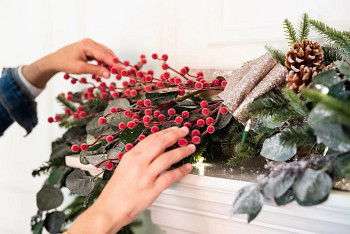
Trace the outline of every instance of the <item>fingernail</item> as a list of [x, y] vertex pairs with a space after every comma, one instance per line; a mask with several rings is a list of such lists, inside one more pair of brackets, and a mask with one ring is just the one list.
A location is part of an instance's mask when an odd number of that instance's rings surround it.
[[190, 144], [186, 146], [188, 147], [188, 148], [194, 151], [196, 148], [197, 147], [193, 144]]
[[185, 163], [185, 167], [187, 170], [191, 170], [192, 169], [192, 165], [188, 163], [186, 165]]
[[182, 127], [179, 129], [186, 133], [189, 131], [187, 127]]
[[103, 73], [103, 77], [105, 78], [109, 78], [109, 72], [105, 71]]

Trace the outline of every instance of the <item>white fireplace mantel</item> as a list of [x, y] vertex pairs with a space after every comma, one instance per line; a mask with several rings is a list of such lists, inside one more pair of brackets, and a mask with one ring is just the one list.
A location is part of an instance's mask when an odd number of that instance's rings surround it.
[[[251, 183], [240, 181], [205, 176], [189, 175], [184, 178], [170, 187], [162, 193], [149, 209], [151, 213], [152, 222], [158, 225], [168, 234], [200, 233], [213, 234], [240, 233], [325, 233], [334, 233], [339, 234], [346, 233], [350, 233], [350, 194], [345, 192], [332, 191], [327, 201], [319, 205], [310, 207], [301, 207], [295, 202], [283, 207], [277, 207], [272, 202], [267, 200], [257, 218], [248, 225], [246, 215], [235, 215], [229, 219], [229, 211], [235, 195], [238, 190], [244, 186]], [[74, 156], [67, 156], [66, 161], [68, 166], [80, 168], [88, 171], [94, 175], [101, 171], [89, 165], [81, 165], [78, 158]]]

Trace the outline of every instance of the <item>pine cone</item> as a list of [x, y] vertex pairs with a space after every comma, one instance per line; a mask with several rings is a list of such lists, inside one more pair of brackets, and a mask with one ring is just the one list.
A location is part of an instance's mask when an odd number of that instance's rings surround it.
[[304, 87], [309, 85], [312, 79], [317, 73], [323, 69], [324, 65], [324, 58], [323, 51], [321, 47], [317, 42], [313, 43], [307, 40], [302, 40], [302, 42], [293, 44], [291, 50], [287, 52], [286, 57], [285, 63], [286, 67], [290, 69], [290, 71], [286, 78], [287, 82], [288, 82], [286, 86], [290, 88], [297, 93]]

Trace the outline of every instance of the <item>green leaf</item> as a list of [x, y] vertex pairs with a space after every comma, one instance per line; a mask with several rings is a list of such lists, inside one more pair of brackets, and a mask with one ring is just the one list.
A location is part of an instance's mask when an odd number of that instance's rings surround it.
[[61, 183], [61, 181], [64, 176], [66, 172], [67, 171], [63, 168], [65, 167], [57, 167], [59, 168], [54, 168], [51, 172], [49, 176], [46, 181], [47, 184], [49, 184], [53, 185]]
[[103, 116], [104, 116], [102, 111], [98, 115], [93, 118], [87, 123], [86, 130], [87, 133], [93, 136], [99, 136], [103, 134], [109, 135], [114, 134], [117, 130], [117, 128], [107, 123], [104, 125], [99, 124], [98, 119]]
[[112, 176], [114, 174], [115, 168], [112, 169], [114, 170], [104, 170], [104, 171], [102, 179], [105, 180], [109, 180]]
[[150, 99], [152, 103], [152, 105], [159, 105], [167, 103], [171, 101], [174, 101], [177, 96], [178, 96], [178, 92], [176, 91], [171, 91], [169, 92], [160, 92], [146, 93], [146, 99]]
[[108, 159], [116, 159], [119, 153], [124, 150], [125, 146], [125, 145], [122, 141], [118, 141], [111, 149], [107, 151], [107, 155]]
[[62, 139], [68, 143], [74, 145], [72, 144], [76, 144], [80, 145], [83, 141], [84, 143], [86, 136], [86, 131], [85, 127], [73, 127], [69, 129], [63, 134]]
[[264, 199], [263, 196], [259, 190], [257, 185], [249, 185], [251, 186], [242, 187], [244, 188], [240, 189], [235, 198], [230, 212], [232, 216], [232, 214], [248, 214], [248, 222], [252, 221], [257, 215], [260, 211], [262, 207]]
[[348, 175], [350, 175], [350, 153], [348, 153], [340, 156], [332, 162], [332, 172], [335, 176], [340, 177], [345, 177]]
[[[117, 98], [119, 99], [114, 99], [107, 107], [105, 110], [103, 115], [106, 115], [110, 113], [110, 108], [113, 107], [120, 108], [124, 110], [130, 109], [130, 104], [128, 100], [124, 98]], [[124, 112], [117, 112], [117, 113], [109, 115], [107, 118], [107, 123], [114, 126], [118, 127], [121, 122], [125, 122], [125, 123], [129, 121], [129, 118], [124, 115]]]
[[264, 186], [262, 191], [264, 195], [264, 197], [269, 198], [280, 197], [287, 192], [294, 182], [297, 177], [297, 174], [295, 170], [277, 170], [270, 173], [270, 174]]
[[317, 137], [317, 142], [322, 143], [332, 149], [337, 151], [344, 152], [350, 150], [350, 139], [346, 135], [343, 130], [342, 126], [335, 121], [335, 113], [331, 110], [321, 104], [317, 104], [310, 113], [308, 119], [309, 126], [314, 129], [314, 133]]
[[310, 26], [309, 21], [308, 23], [309, 18], [308, 14], [304, 13], [301, 17], [301, 19], [299, 23], [299, 27], [298, 31], [299, 41], [301, 41], [308, 38], [308, 36], [310, 32]]
[[64, 143], [55, 147], [52, 151], [50, 156], [50, 160], [51, 160], [64, 157], [72, 154], [71, 148], [68, 144]]
[[47, 231], [52, 234], [58, 234], [62, 225], [64, 224], [65, 220], [65, 215], [63, 212], [55, 211], [54, 212], [48, 213], [44, 221], [44, 226]]
[[335, 67], [337, 67], [341, 73], [347, 77], [349, 80], [350, 76], [350, 64], [346, 62], [338, 61], [334, 63]]
[[294, 199], [293, 193], [292, 189], [289, 189], [286, 193], [279, 197], [275, 197], [274, 200], [278, 206], [282, 206], [287, 204], [293, 201]]
[[281, 143], [282, 145], [291, 146], [296, 145], [297, 147], [309, 144], [312, 144], [316, 143], [316, 137], [314, 136], [312, 128], [307, 124], [294, 128], [285, 128], [281, 133]]
[[86, 173], [80, 169], [76, 169], [67, 176], [66, 181], [66, 185], [67, 187], [72, 193], [77, 194], [80, 196], [86, 196], [93, 190], [94, 186], [94, 177], [86, 175]]
[[125, 144], [129, 143], [133, 143], [135, 141], [145, 128], [143, 124], [141, 124], [132, 129], [127, 129], [120, 134], [119, 137], [120, 141], [121, 141]]
[[36, 196], [37, 204], [39, 210], [43, 211], [52, 209], [56, 208], [62, 204], [63, 200], [63, 195], [60, 189], [52, 185], [46, 184], [45, 184], [40, 191], [39, 191]]
[[318, 171], [308, 168], [307, 168], [302, 176], [295, 183], [293, 187], [294, 195], [298, 203], [299, 204], [305, 206], [309, 206], [318, 204], [326, 200], [330, 191], [332, 187], [332, 181], [330, 177], [323, 171], [319, 170]]
[[219, 130], [227, 126], [227, 124], [229, 124], [232, 118], [232, 115], [228, 113], [229, 114], [220, 114], [219, 118], [215, 125], [215, 129], [218, 130]]
[[288, 111], [292, 111], [296, 113], [297, 113], [298, 117], [306, 117], [308, 114], [308, 110], [305, 105], [304, 101], [301, 100], [292, 90], [288, 88], [284, 88], [282, 91], [284, 95], [284, 96], [287, 100], [289, 105], [288, 109], [290, 110]]
[[[85, 158], [89, 163], [90, 164], [94, 166], [96, 166], [102, 162], [103, 161], [107, 159], [107, 154], [98, 154], [96, 155], [86, 155]], [[101, 164], [100, 167], [100, 168], [105, 166], [105, 164]]]
[[311, 88], [314, 88], [322, 86], [329, 88], [334, 85], [340, 82], [341, 80], [340, 78], [334, 70], [330, 70], [319, 73], [315, 76], [312, 80]]
[[262, 149], [260, 153], [263, 157], [276, 161], [286, 161], [293, 157], [296, 153], [297, 149], [296, 145], [290, 146], [284, 146], [280, 143], [281, 141], [281, 133], [279, 133], [269, 138], [264, 141]]
[[295, 30], [293, 26], [289, 20], [287, 19], [285, 19], [283, 23], [285, 29], [284, 33], [285, 31], [285, 35], [287, 38], [288, 42], [290, 46], [295, 43], [297, 43], [299, 42], [297, 38]]
[[44, 225], [43, 221], [39, 221], [41, 222], [36, 222], [33, 226], [32, 224], [31, 231], [32, 229], [32, 234], [42, 234], [43, 226]]
[[281, 65], [285, 66], [285, 58], [286, 56], [284, 52], [278, 49], [275, 49], [270, 46], [266, 45], [265, 44], [265, 48]]

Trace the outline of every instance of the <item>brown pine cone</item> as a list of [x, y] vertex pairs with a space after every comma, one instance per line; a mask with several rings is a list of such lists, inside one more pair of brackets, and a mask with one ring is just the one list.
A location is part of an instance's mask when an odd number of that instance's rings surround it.
[[324, 65], [323, 61], [324, 59], [323, 51], [321, 47], [317, 42], [313, 43], [307, 40], [302, 40], [302, 42], [293, 44], [291, 50], [287, 52], [286, 56], [285, 65], [290, 71], [286, 78], [287, 82], [288, 82], [286, 86], [291, 88], [294, 92], [298, 93], [302, 88], [310, 84], [312, 79], [317, 73], [323, 69]]

